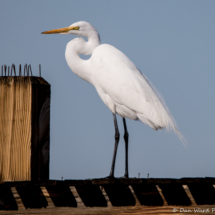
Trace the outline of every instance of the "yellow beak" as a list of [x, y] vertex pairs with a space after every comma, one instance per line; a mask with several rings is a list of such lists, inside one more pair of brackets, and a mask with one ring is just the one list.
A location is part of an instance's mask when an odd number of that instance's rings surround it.
[[57, 29], [47, 31], [40, 33], [43, 34], [56, 34], [63, 33], [67, 33], [71, 30], [79, 30], [79, 26], [72, 26], [68, 27]]

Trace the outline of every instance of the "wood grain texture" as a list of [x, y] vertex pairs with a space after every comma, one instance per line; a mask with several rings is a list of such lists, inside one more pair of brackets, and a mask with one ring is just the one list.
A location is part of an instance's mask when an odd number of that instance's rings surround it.
[[10, 77], [2, 77], [0, 80], [0, 130], [1, 134], [0, 143], [0, 169], [0, 181], [14, 181], [15, 179], [20, 181], [25, 180], [30, 180], [31, 176], [30, 166], [31, 150], [31, 84], [30, 79], [26, 77], [25, 79], [17, 77], [18, 78]]
[[[50, 85], [43, 79], [39, 77], [0, 77], [0, 181], [24, 181], [44, 179], [48, 180], [49, 176], [49, 144], [50, 110]], [[36, 164], [41, 166], [38, 171], [34, 170], [37, 169]], [[41, 162], [37, 163], [39, 159]]]
[[[162, 206], [137, 206], [133, 207], [129, 206], [125, 207], [110, 207], [106, 208], [102, 207], [101, 208], [97, 207], [85, 208], [71, 208], [67, 207], [57, 208], [52, 208], [32, 209], [28, 209], [16, 211], [0, 211], [0, 214], [21, 215], [25, 214], [40, 215], [44, 214], [49, 215], [53, 215], [57, 214], [62, 215], [81, 215], [79, 214], [86, 215], [111, 215], [115, 214], [122, 215], [148, 215], [156, 214], [161, 215], [183, 215], [200, 214], [204, 214], [211, 215], [215, 213], [215, 208], [211, 205], [206, 205], [202, 206], [195, 207], [191, 206], [186, 207]], [[207, 210], [210, 212], [195, 212], [195, 210]], [[189, 212], [183, 212], [183, 208], [185, 210], [189, 210]], [[172, 211], [174, 210], [175, 212]]]

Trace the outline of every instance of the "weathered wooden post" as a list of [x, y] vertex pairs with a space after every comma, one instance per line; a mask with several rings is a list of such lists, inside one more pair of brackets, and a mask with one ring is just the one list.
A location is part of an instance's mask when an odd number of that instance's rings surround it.
[[[41, 77], [29, 76], [29, 70], [31, 71], [30, 65], [24, 69], [24, 76], [21, 75], [21, 65], [20, 67], [19, 76], [16, 76], [15, 71], [15, 67], [13, 64], [9, 75], [9, 66], [7, 75], [7, 68], [5, 65], [4, 70], [2, 65], [2, 73], [0, 79], [0, 182], [5, 181], [20, 181], [43, 180], [49, 180], [49, 158], [50, 136], [50, 84]], [[12, 76], [12, 68], [14, 71], [14, 76]]]

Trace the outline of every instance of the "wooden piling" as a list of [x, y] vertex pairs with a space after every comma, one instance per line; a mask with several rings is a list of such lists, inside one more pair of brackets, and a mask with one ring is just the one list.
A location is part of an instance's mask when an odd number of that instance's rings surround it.
[[29, 77], [11, 76], [7, 77], [0, 77], [0, 182], [5, 181], [20, 181], [43, 180], [49, 180], [49, 161], [50, 131], [50, 84], [40, 77]]

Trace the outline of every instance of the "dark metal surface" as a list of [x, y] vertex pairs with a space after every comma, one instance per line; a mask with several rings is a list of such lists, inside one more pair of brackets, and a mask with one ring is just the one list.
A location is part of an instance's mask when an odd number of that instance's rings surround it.
[[39, 77], [41, 77], [41, 64], [39, 64]]
[[16, 71], [15, 66], [16, 65], [12, 64], [11, 69], [11, 77], [12, 75], [12, 71], [14, 71], [14, 76], [16, 76]]
[[[1, 66], [1, 76], [17, 76], [16, 71], [15, 65], [13, 63], [10, 70], [10, 66], [4, 65]], [[31, 70], [31, 65], [29, 64], [30, 65], [25, 64], [24, 67], [23, 75], [22, 74], [22, 68], [20, 63], [19, 67], [19, 71], [18, 76], [28, 76], [33, 76], [32, 69]], [[39, 77], [41, 77], [41, 64], [39, 64]]]

